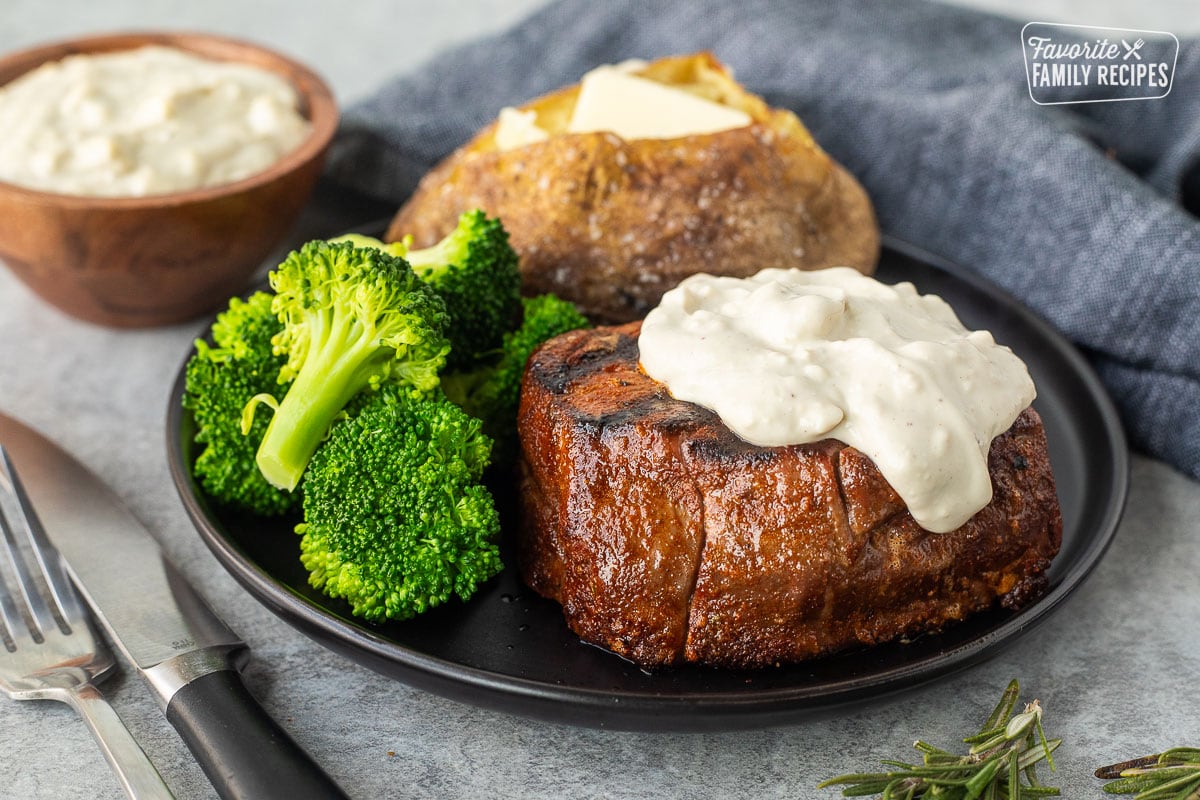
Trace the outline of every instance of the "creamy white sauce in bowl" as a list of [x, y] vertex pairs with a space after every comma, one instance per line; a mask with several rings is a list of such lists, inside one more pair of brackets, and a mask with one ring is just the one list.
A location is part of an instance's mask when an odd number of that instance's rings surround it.
[[987, 457], [992, 439], [1009, 428], [1036, 393], [1025, 364], [986, 331], [968, 331], [941, 297], [919, 294], [909, 282], [888, 286], [851, 269], [842, 267], [818, 271], [768, 269], [746, 279], [693, 275], [669, 292], [644, 321], [639, 340], [641, 367], [677, 398], [712, 409], [733, 432], [755, 445], [784, 446], [835, 438], [867, 454], [904, 501], [915, 520], [928, 531], [947, 532], [958, 528], [992, 499]]
[[262, 172], [296, 149], [308, 136], [312, 127], [299, 110], [298, 93], [287, 79], [271, 71], [243, 63], [210, 60], [176, 48], [152, 45], [123, 51], [75, 55], [40, 66], [0, 88], [0, 180], [31, 189], [70, 195], [105, 197], [140, 197], [225, 185]]

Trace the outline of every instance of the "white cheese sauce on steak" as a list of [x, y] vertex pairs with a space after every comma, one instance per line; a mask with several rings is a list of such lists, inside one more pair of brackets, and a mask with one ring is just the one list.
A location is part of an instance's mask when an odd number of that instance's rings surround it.
[[997, 344], [988, 331], [968, 331], [941, 297], [919, 294], [910, 282], [889, 286], [846, 266], [816, 271], [768, 269], [744, 279], [697, 274], [684, 280], [646, 317], [639, 337], [640, 363], [646, 374], [665, 385], [672, 396], [713, 410], [732, 431], [751, 444], [769, 447], [808, 443], [833, 437], [866, 454], [904, 501], [916, 522], [931, 532], [948, 532], [959, 527], [990, 502], [993, 492], [986, 458], [993, 438], [1007, 430], [1037, 394], [1026, 366], [1009, 348]]

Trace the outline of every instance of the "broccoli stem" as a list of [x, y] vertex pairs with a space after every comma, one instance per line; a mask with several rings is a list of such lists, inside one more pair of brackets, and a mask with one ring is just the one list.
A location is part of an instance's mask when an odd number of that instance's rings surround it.
[[278, 488], [292, 491], [297, 486], [312, 455], [326, 436], [334, 420], [352, 398], [369, 384], [369, 377], [379, 372], [378, 363], [392, 357], [392, 350], [373, 343], [370, 336], [358, 326], [343, 320], [335, 320], [323, 341], [313, 343], [315, 350], [311, 353], [272, 417], [256, 456], [256, 463], [266, 480]]

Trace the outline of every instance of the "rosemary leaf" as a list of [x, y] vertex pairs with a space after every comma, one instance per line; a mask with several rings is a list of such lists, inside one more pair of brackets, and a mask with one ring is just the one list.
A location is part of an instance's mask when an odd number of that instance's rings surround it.
[[[1036, 726], [1039, 742], [1046, 757], [1046, 761], [1048, 766], [1051, 771], [1056, 771], [1056, 767], [1053, 758], [1053, 751], [1057, 748], [1057, 744], [1052, 748], [1045, 734], [1040, 715], [1036, 724]], [[1056, 740], [1058, 744], [1061, 744], [1061, 740]]]
[[844, 797], [869, 796], [879, 794], [886, 791], [887, 787], [891, 785], [893, 781], [889, 780], [884, 782], [868, 783], [862, 784], [858, 786], [850, 788], [842, 792]]
[[1017, 680], [1013, 679], [1006, 688], [998, 704], [981, 729], [981, 733], [1000, 727], [1003, 721], [1009, 718], [1019, 695], [1019, 685]]
[[1154, 766], [1164, 754], [1154, 754], [1156, 755], [1145, 756], [1125, 761], [1099, 768], [1094, 772], [1095, 777], [1105, 779], [1112, 779], [1119, 778], [1123, 772], [1134, 768]]
[[1046, 759], [1049, 766], [1054, 770], [1051, 760], [1051, 753], [1055, 750], [1062, 744], [1062, 740], [1057, 738], [1046, 741], [1044, 745], [1036, 750], [1028, 750], [1020, 755], [1021, 770], [1030, 769], [1037, 763], [1043, 759]]
[[819, 785], [818, 788], [825, 788], [831, 786], [843, 784], [854, 784], [883, 781], [885, 784], [891, 780], [887, 773], [853, 773], [826, 780]]
[[1020, 800], [1020, 758], [1009, 758], [1009, 773], [1008, 800]]

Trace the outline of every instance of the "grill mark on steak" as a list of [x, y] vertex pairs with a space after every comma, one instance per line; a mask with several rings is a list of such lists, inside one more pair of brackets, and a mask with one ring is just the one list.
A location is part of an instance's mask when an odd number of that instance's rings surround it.
[[[847, 498], [842, 478], [842, 456], [846, 448], [842, 448], [832, 460], [833, 474], [838, 497], [840, 501], [846, 530], [855, 531], [850, 519], [850, 504]], [[831, 618], [835, 612], [835, 604], [836, 596], [833, 585], [829, 583], [826, 587], [825, 596], [825, 604], [820, 613], [820, 619], [824, 622]], [[858, 550], [858, 558], [862, 557], [865, 547]]]
[[932, 534], [916, 525], [898, 495], [861, 452], [834, 440], [777, 448], [756, 447], [738, 438], [709, 410], [676, 400], [638, 368], [637, 323], [569, 333], [551, 340], [530, 359], [520, 407], [522, 498], [526, 514], [517, 540], [522, 577], [534, 590], [561, 603], [569, 626], [585, 641], [606, 647], [646, 668], [685, 661], [741, 667], [793, 661], [933, 630], [997, 603], [1009, 608], [1029, 602], [1046, 587], [1045, 572], [1061, 541], [1061, 522], [1040, 419], [1028, 408], [993, 444], [988, 458], [996, 497], [965, 526], [952, 534]]
[[696, 588], [708, 539], [707, 506], [706, 497], [691, 471], [687, 469], [686, 473], [694, 492], [699, 498], [699, 519], [700, 539], [699, 544], [694, 553], [693, 564], [683, 607], [685, 610], [682, 641], [686, 643], [691, 637], [691, 616], [690, 611], [693, 606]]

